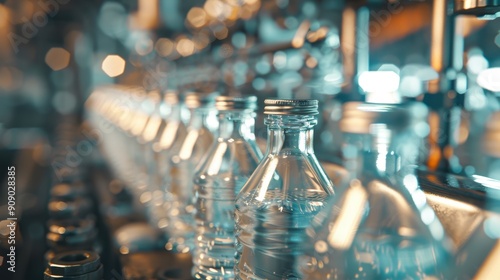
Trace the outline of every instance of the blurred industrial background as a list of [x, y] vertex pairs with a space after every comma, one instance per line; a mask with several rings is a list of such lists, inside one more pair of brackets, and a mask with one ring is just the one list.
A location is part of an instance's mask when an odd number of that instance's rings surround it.
[[[318, 157], [326, 166], [341, 163], [341, 134], [339, 128], [343, 104], [350, 101], [394, 104], [410, 100], [425, 103], [430, 109], [426, 138], [422, 150], [421, 166], [434, 175], [426, 177], [427, 192], [442, 195], [450, 200], [434, 200], [435, 212], [441, 211], [442, 222], [458, 244], [468, 237], [459, 235], [484, 211], [499, 211], [498, 206], [490, 206], [490, 194], [500, 187], [500, 141], [500, 24], [499, 1], [394, 0], [68, 0], [0, 0], [0, 206], [0, 218], [7, 219], [7, 167], [16, 166], [16, 214], [19, 219], [16, 279], [41, 279], [45, 268], [44, 256], [50, 246], [46, 244], [52, 185], [62, 181], [68, 173], [80, 172], [91, 190], [89, 195], [95, 219], [105, 279], [152, 279], [151, 272], [136, 272], [133, 267], [147, 267], [157, 256], [134, 255], [117, 245], [115, 230], [136, 220], [143, 221], [135, 211], [121, 205], [136, 199], [113, 175], [98, 152], [99, 137], [108, 137], [105, 131], [97, 136], [89, 124], [85, 107], [97, 106], [87, 101], [94, 91], [113, 85], [142, 89], [146, 92], [202, 88], [216, 89], [226, 95], [257, 95], [262, 110], [264, 97], [320, 99], [319, 123], [316, 129], [315, 146]], [[267, 136], [259, 110], [255, 131], [259, 142]], [[98, 206], [110, 204], [120, 213], [109, 219]], [[5, 261], [2, 266], [2, 280], [10, 276]], [[1, 241], [6, 243], [9, 232], [0, 228]], [[155, 235], [141, 228], [134, 231], [145, 236]], [[470, 205], [480, 210], [470, 212]]]

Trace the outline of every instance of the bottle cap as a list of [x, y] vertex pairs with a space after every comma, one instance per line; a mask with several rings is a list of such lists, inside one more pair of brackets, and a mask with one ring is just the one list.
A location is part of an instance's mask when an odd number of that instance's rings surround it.
[[165, 103], [170, 105], [174, 105], [178, 103], [180, 98], [179, 93], [177, 90], [170, 89], [166, 91], [164, 95], [164, 101]]
[[232, 96], [218, 96], [215, 101], [217, 110], [221, 111], [234, 110], [250, 110], [254, 111], [257, 107], [257, 97], [255, 96], [238, 97]]
[[147, 93], [147, 98], [154, 102], [155, 103], [159, 102], [161, 99], [161, 95], [159, 91], [157, 90], [152, 90]]
[[264, 110], [264, 114], [273, 115], [318, 115], [318, 100], [302, 99], [266, 99], [264, 102], [265, 105]]
[[44, 279], [102, 279], [103, 273], [103, 267], [99, 255], [95, 252], [80, 250], [75, 250], [73, 251], [63, 252], [54, 255], [48, 263], [48, 266], [44, 273]]
[[185, 98], [185, 103], [186, 107], [190, 109], [194, 109], [202, 107], [213, 107], [215, 104], [215, 100], [218, 95], [219, 97], [219, 92], [206, 92], [194, 91], [190, 91], [186, 93]]
[[426, 121], [428, 110], [426, 106], [420, 103], [414, 102], [409, 102], [405, 104], [377, 104], [357, 102], [348, 102], [343, 107], [342, 117], [340, 121], [340, 127], [343, 132], [359, 134], [367, 134], [372, 133], [371, 128], [379, 124], [391, 130], [402, 130], [413, 127], [417, 129], [422, 127], [416, 125]]

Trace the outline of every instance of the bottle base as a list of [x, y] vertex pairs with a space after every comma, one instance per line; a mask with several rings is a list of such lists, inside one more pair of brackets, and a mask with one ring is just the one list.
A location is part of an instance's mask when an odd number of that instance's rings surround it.
[[193, 240], [186, 237], [173, 237], [169, 236], [167, 243], [165, 245], [165, 249], [172, 252], [179, 253], [192, 253], [194, 247]]
[[228, 269], [223, 267], [213, 268], [215, 267], [202, 267], [198, 266], [198, 267], [194, 266], [192, 270], [192, 276], [196, 279], [200, 279], [221, 280], [234, 280], [235, 278], [234, 270], [232, 268]]

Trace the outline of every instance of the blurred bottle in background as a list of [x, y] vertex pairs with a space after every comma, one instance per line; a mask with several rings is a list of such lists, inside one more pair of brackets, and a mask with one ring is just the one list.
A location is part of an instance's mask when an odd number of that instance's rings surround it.
[[344, 166], [351, 172], [348, 186], [342, 188], [329, 202], [327, 207], [314, 218], [312, 227], [307, 230], [308, 240], [305, 244], [305, 256], [301, 265], [304, 279], [450, 279], [451, 244], [433, 210], [427, 203], [425, 195], [419, 186], [415, 172], [419, 141], [427, 132], [424, 127], [427, 110], [425, 106], [417, 103], [404, 105], [372, 104], [351, 102], [344, 106], [341, 128], [344, 133], [358, 135], [359, 137], [344, 137], [355, 141], [345, 142], [343, 146]]
[[[162, 207], [165, 201], [165, 194], [162, 188], [164, 174], [168, 171], [169, 162], [168, 157], [174, 153], [174, 144], [176, 139], [183, 140], [186, 134], [186, 126], [181, 115], [185, 111], [183, 97], [177, 90], [168, 90], [163, 99], [163, 103], [159, 106], [158, 111], [157, 119], [152, 126], [150, 139], [154, 134], [154, 138], [151, 142], [146, 152], [149, 159], [148, 164], [148, 171], [150, 185], [149, 188], [149, 195], [144, 199], [149, 201], [148, 217], [152, 225], [156, 227], [162, 227], [166, 221], [165, 212]], [[157, 122], [160, 122], [159, 127], [157, 128]], [[149, 131], [147, 127], [144, 131]]]
[[216, 108], [219, 113], [219, 124], [218, 137], [194, 178], [195, 188], [196, 223], [197, 227], [193, 263], [193, 276], [198, 279], [234, 279], [234, 257], [235, 253], [234, 222], [234, 206], [236, 196], [253, 172], [262, 158], [262, 154], [256, 143], [254, 131], [256, 102], [256, 96], [241, 97], [230, 97], [222, 96], [216, 98]]
[[166, 214], [165, 229], [168, 236], [168, 241], [166, 245], [166, 250], [173, 250], [177, 252], [188, 252], [193, 248], [194, 228], [194, 215], [195, 209], [193, 203], [193, 178], [197, 166], [203, 159], [214, 141], [214, 133], [218, 126], [218, 121], [216, 116], [215, 99], [218, 93], [214, 92], [207, 93], [203, 92], [191, 92], [186, 94], [185, 99], [185, 105], [190, 111], [190, 119], [188, 124], [186, 137], [180, 141], [180, 146], [176, 146], [173, 155], [167, 160], [170, 160], [168, 171], [164, 176], [166, 187], [166, 194], [164, 208]]

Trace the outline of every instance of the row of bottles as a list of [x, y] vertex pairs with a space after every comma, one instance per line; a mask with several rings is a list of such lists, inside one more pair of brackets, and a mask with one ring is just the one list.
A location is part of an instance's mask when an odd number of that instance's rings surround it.
[[[347, 183], [334, 186], [315, 156], [313, 145], [313, 129], [317, 122], [318, 104], [317, 100], [265, 100], [263, 111], [267, 128], [267, 148], [264, 154], [258, 148], [254, 134], [256, 97], [219, 96], [216, 92], [189, 91], [166, 95], [152, 106], [147, 105], [151, 100], [145, 93], [119, 94], [111, 90], [98, 90], [89, 98], [90, 117], [98, 129], [105, 121], [117, 129], [111, 132], [125, 137], [126, 148], [122, 150], [114, 137], [103, 137], [104, 150], [119, 176], [123, 176], [148, 210], [152, 223], [165, 232], [168, 239], [165, 249], [177, 252], [192, 252], [194, 266], [192, 273], [196, 279], [453, 279], [453, 259], [454, 249], [419, 185], [416, 173], [419, 146], [425, 134], [427, 110], [422, 104], [384, 104], [350, 103], [345, 106], [340, 125], [345, 141], [342, 145], [344, 166], [349, 172], [348, 178], [336, 181]], [[139, 105], [127, 108], [122, 101], [139, 95]]]

